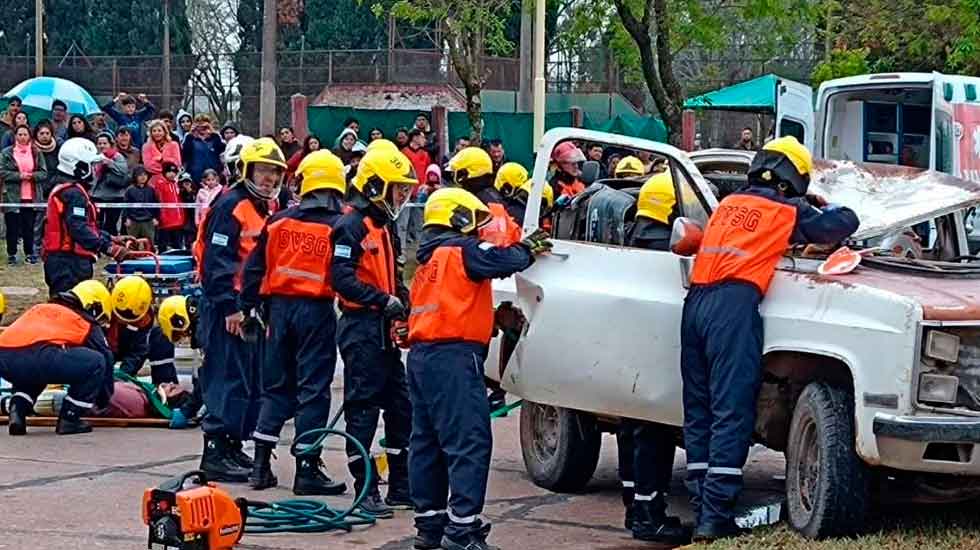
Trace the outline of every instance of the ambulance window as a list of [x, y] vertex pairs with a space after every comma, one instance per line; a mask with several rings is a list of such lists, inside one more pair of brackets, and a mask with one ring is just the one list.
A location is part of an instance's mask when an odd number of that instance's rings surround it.
[[805, 143], [805, 128], [803, 124], [795, 120], [785, 117], [780, 121], [779, 133], [780, 137], [791, 136], [795, 137], [801, 143]]
[[679, 164], [672, 162], [675, 185], [680, 198], [678, 202], [680, 207], [680, 215], [687, 217], [699, 223], [703, 226], [707, 224], [709, 214], [703, 198], [700, 197], [686, 171], [682, 169]]
[[934, 112], [935, 116], [935, 169], [942, 172], [950, 174], [953, 174], [953, 149], [954, 145], [953, 134], [953, 123], [952, 116], [948, 113], [937, 108]]

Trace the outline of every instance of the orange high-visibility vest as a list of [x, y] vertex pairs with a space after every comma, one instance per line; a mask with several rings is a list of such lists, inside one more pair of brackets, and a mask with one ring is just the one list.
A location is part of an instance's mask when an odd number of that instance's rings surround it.
[[413, 343], [463, 341], [487, 345], [493, 335], [494, 313], [491, 282], [487, 280], [476, 282], [467, 276], [464, 265], [462, 248], [455, 246], [444, 246], [436, 249], [432, 256], [426, 263], [419, 266], [411, 287], [411, 312], [409, 318], [409, 341]]
[[63, 346], [80, 346], [84, 344], [92, 328], [92, 323], [77, 312], [64, 305], [52, 303], [44, 303], [33, 306], [22, 315], [0, 334], [0, 349], [22, 348], [42, 343]]
[[[265, 216], [259, 213], [250, 199], [242, 198], [232, 211], [232, 216], [238, 221], [240, 228], [238, 243], [238, 253], [239, 267], [234, 279], [234, 287], [236, 291], [241, 291], [244, 262], [255, 247], [265, 222]], [[198, 228], [197, 235], [192, 252], [197, 263], [199, 275], [203, 276], [203, 263], [204, 254], [210, 242], [209, 235], [205, 235], [205, 229], [214, 210], [212, 207], [207, 213]]]
[[265, 253], [266, 272], [261, 283], [260, 292], [261, 296], [292, 296], [325, 299], [332, 299], [334, 295], [330, 274], [333, 249], [331, 238], [332, 228], [325, 224], [283, 217], [268, 225]]
[[[395, 257], [392, 241], [387, 226], [377, 226], [369, 217], [365, 217], [363, 221], [368, 230], [366, 235], [360, 243], [363, 251], [360, 257], [356, 273], [357, 278], [363, 283], [371, 286], [388, 295], [395, 295], [397, 288], [396, 282]], [[364, 305], [347, 300], [340, 295], [339, 299], [342, 306], [346, 309], [363, 309]]]
[[492, 218], [488, 224], [480, 228], [479, 233], [480, 239], [496, 246], [508, 246], [521, 241], [522, 235], [522, 230], [508, 213], [503, 205], [499, 203], [489, 203], [488, 205]]
[[70, 252], [93, 260], [97, 258], [97, 252], [86, 249], [77, 244], [71, 236], [63, 217], [65, 205], [60, 196], [62, 192], [69, 188], [74, 188], [81, 192], [88, 200], [85, 209], [86, 223], [97, 235], [99, 231], [96, 208], [81, 185], [73, 182], [60, 184], [53, 189], [48, 199], [47, 215], [45, 221], [42, 245], [42, 252], [44, 256], [53, 252]]
[[779, 261], [786, 250], [795, 227], [797, 212], [796, 207], [766, 198], [747, 194], [733, 194], [724, 199], [709, 220], [700, 248], [694, 261], [692, 284], [705, 285], [725, 281], [742, 281], [753, 285], [765, 295], [770, 284]]

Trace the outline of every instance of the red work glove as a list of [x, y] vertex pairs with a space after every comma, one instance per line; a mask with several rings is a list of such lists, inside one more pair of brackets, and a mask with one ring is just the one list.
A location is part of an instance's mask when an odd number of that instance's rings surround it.
[[392, 324], [390, 334], [391, 338], [395, 345], [402, 349], [409, 349], [408, 336], [408, 323], [405, 321], [394, 321]]

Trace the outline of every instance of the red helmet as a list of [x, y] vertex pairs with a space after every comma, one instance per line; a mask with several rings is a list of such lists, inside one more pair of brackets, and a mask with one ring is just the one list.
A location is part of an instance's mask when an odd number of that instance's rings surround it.
[[573, 163], [584, 162], [586, 159], [582, 151], [571, 141], [566, 141], [556, 146], [552, 151], [551, 160], [555, 162], [564, 163]]

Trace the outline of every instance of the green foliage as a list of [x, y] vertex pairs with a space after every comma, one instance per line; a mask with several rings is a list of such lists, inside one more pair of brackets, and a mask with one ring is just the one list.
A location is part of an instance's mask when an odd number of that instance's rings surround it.
[[[45, 0], [45, 12], [46, 56], [62, 56], [70, 47], [73, 41], [88, 55], [159, 55], [162, 47], [163, 9], [161, 1], [116, 0], [109, 2], [90, 0]], [[34, 15], [34, 2], [30, 0], [8, 0], [3, 7], [4, 15], [0, 20], [0, 29], [3, 33], [0, 43], [0, 55], [33, 55]], [[170, 0], [171, 52], [177, 54], [190, 53], [190, 32], [186, 17], [184, 0]]]
[[867, 59], [869, 51], [865, 48], [854, 50], [836, 49], [831, 52], [829, 58], [820, 63], [814, 70], [811, 76], [811, 85], [815, 88], [825, 81], [833, 79], [864, 74], [871, 72]]
[[514, 52], [515, 46], [505, 33], [509, 17], [514, 7], [513, 0], [397, 0], [393, 2], [375, 2], [371, 7], [376, 15], [388, 12], [396, 18], [418, 26], [442, 22], [452, 32], [464, 37], [477, 35], [482, 37], [484, 51], [490, 55], [508, 56]]
[[864, 0], [859, 3], [846, 3], [839, 14], [839, 28], [837, 32], [837, 45], [846, 49], [868, 48], [868, 64], [872, 71], [938, 71], [980, 75], [980, 0]]

